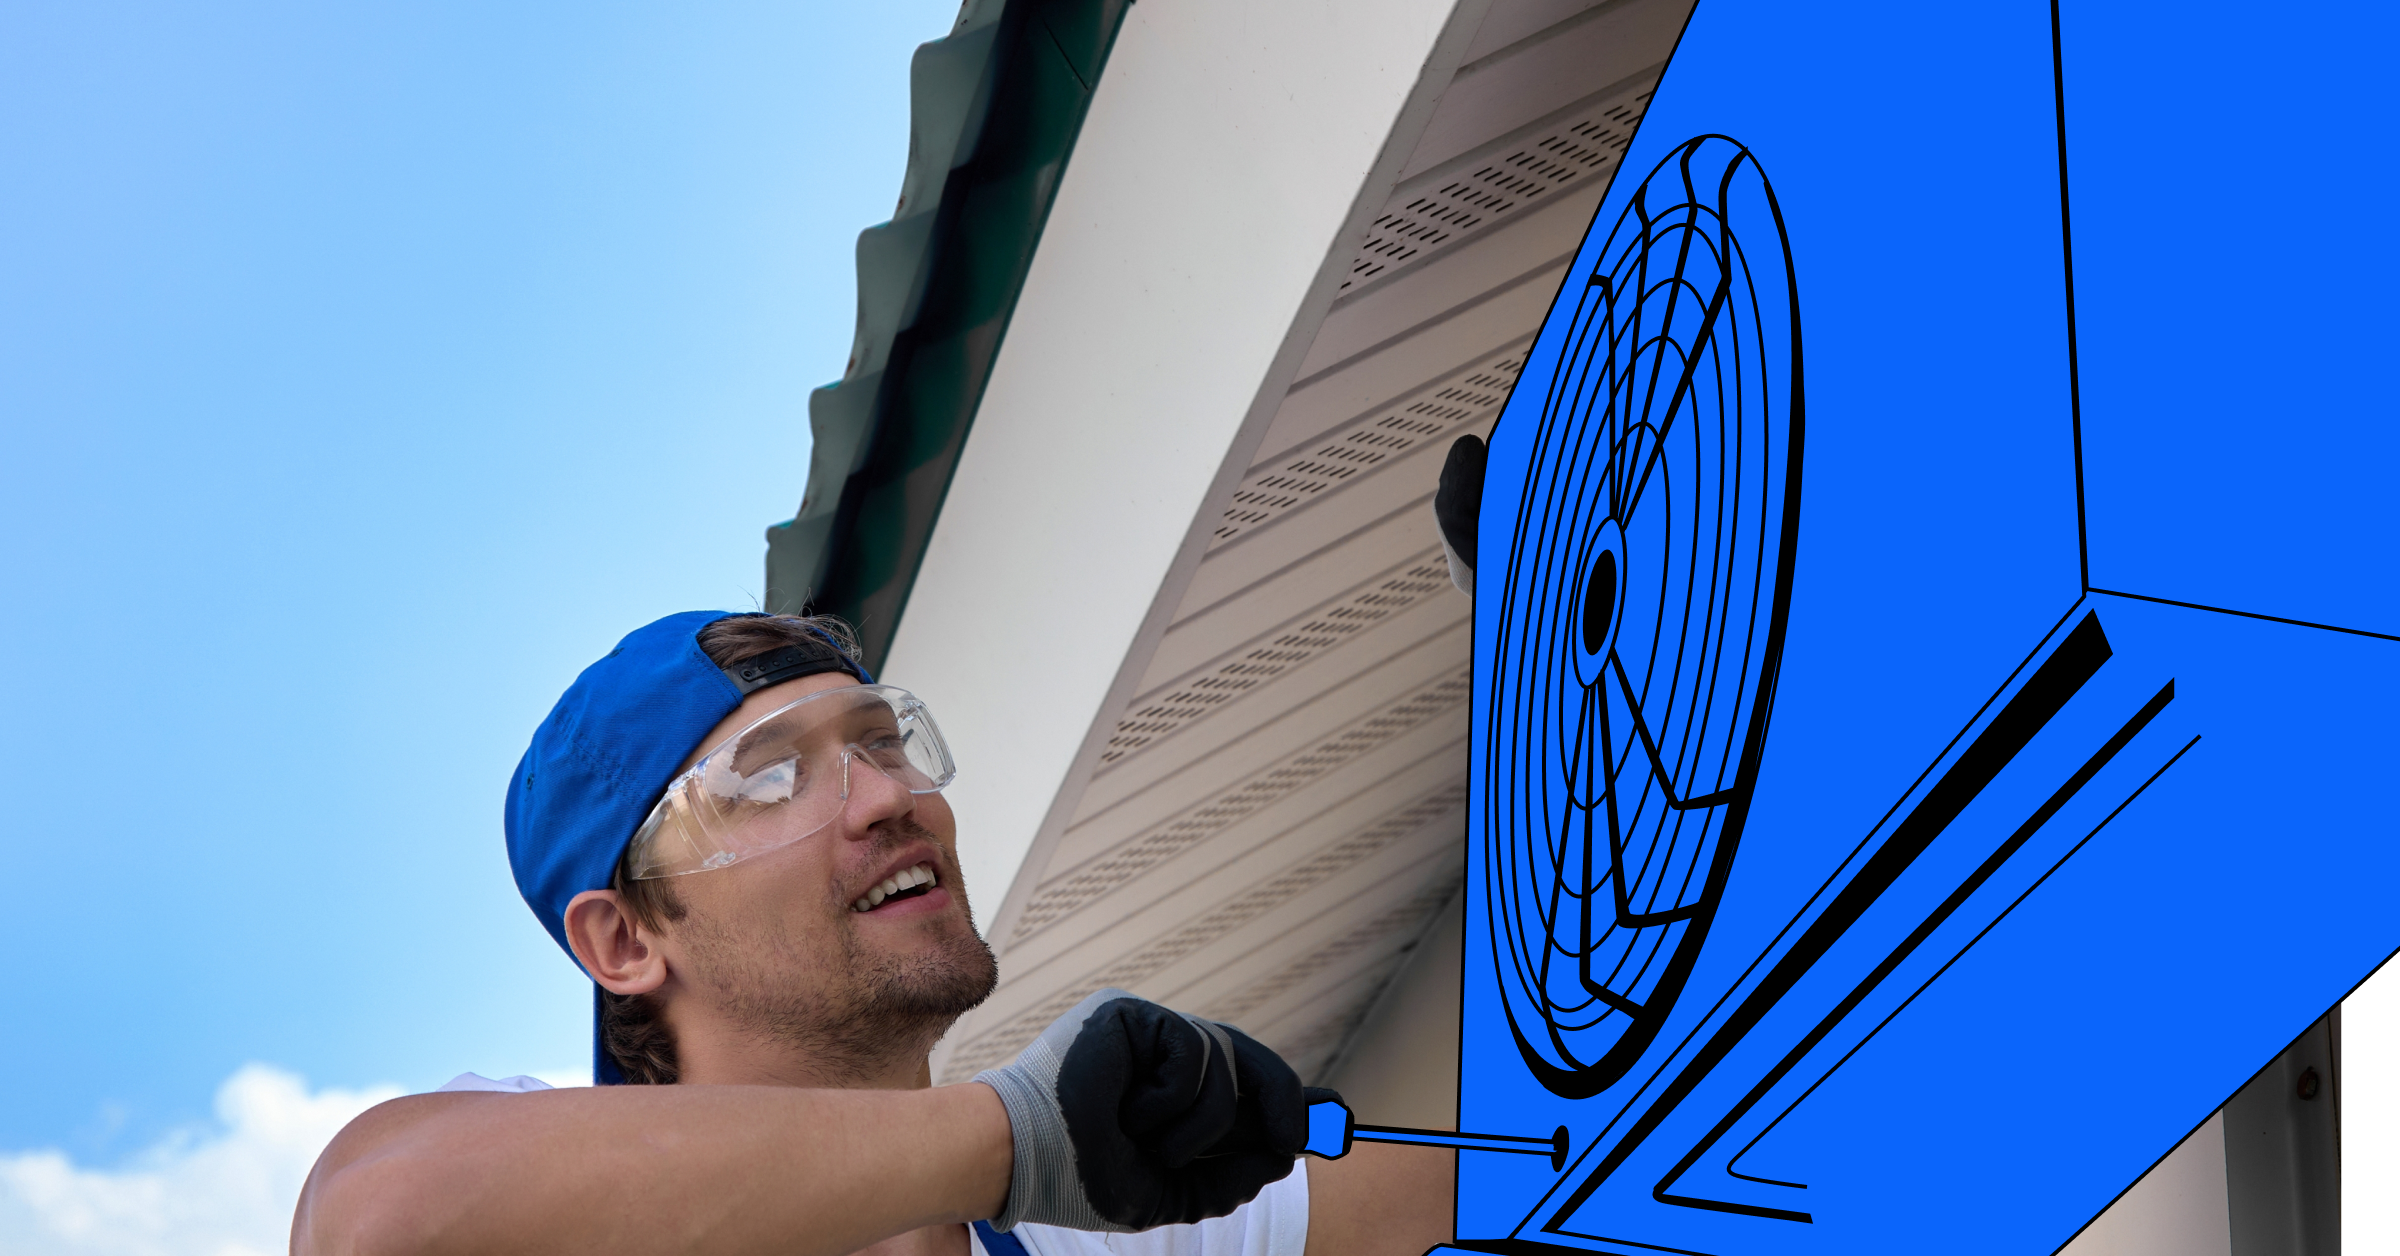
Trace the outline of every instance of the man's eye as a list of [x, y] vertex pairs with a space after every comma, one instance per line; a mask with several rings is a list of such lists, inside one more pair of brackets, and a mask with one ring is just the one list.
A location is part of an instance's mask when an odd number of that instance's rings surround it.
[[805, 769], [796, 759], [782, 759], [741, 776], [736, 798], [757, 803], [784, 802], [793, 796]]

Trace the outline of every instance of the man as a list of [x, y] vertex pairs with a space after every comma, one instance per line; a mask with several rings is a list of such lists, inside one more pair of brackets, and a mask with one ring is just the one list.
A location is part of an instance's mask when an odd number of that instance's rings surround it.
[[1236, 1031], [1105, 990], [1060, 1019], [1014, 1063], [964, 1084], [932, 1087], [927, 1055], [948, 1026], [993, 989], [996, 963], [974, 930], [956, 860], [954, 819], [940, 792], [954, 768], [927, 709], [907, 692], [871, 682], [838, 620], [690, 612], [639, 629], [580, 677], [541, 726], [508, 792], [510, 862], [529, 905], [596, 983], [596, 1087], [560, 1090], [462, 1077], [439, 1092], [393, 1100], [359, 1117], [328, 1146], [305, 1186], [293, 1229], [295, 1256], [401, 1253], [873, 1253], [888, 1256], [1414, 1256], [1450, 1234], [1451, 1153], [1367, 1145], [1338, 1161], [1295, 1162], [1308, 1122], [1298, 1080], [1274, 1055]]

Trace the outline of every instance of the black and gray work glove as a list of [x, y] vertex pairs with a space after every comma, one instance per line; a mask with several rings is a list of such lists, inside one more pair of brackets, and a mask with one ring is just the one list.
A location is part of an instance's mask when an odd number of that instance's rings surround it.
[[1128, 1232], [1226, 1215], [1287, 1174], [1308, 1140], [1308, 1102], [1332, 1092], [1310, 1091], [1278, 1056], [1235, 1028], [1169, 1010], [1116, 989], [1102, 989], [1053, 1022], [1013, 1063], [975, 1076], [998, 1093], [1008, 1113], [1014, 1139], [1013, 1179], [1005, 1210], [991, 1222], [1000, 1231], [1028, 1221], [1091, 1231]]

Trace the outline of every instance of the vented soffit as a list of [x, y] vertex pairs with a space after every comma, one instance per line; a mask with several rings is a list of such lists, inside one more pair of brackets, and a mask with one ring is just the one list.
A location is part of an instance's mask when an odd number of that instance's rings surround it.
[[1117, 985], [1216, 1017], [1231, 1017], [1313, 1077], [1338, 1056], [1409, 947], [1459, 885], [1470, 686], [1468, 602], [1452, 588], [1427, 508], [1445, 448], [1462, 432], [1487, 432], [1515, 383], [1534, 333], [1644, 114], [1690, 4], [1676, 0], [1504, 0], [1488, 9], [1471, 58], [1445, 83], [1415, 148], [1351, 237], [1329, 241], [1340, 287], [1306, 347], [1273, 417], [1244, 451], [1238, 479], [1195, 527], [1196, 562], [1121, 702], [1094, 712], [1095, 740], [1051, 831], [1033, 842], [991, 927], [1003, 977], [991, 1000], [962, 1021], [936, 1057], [937, 1076], [952, 1081], [1017, 1050], [1062, 1009], [1098, 985]]

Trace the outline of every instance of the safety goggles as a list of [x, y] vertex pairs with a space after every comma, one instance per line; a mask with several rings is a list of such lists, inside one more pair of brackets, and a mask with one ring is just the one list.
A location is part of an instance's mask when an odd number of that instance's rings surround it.
[[824, 690], [777, 709], [742, 729], [673, 781], [634, 836], [625, 859], [632, 879], [654, 879], [715, 869], [795, 843], [823, 830], [841, 815], [860, 772], [875, 771], [913, 794], [937, 793], [956, 777], [953, 758], [923, 702], [907, 690], [872, 684]]

